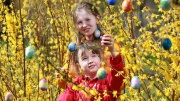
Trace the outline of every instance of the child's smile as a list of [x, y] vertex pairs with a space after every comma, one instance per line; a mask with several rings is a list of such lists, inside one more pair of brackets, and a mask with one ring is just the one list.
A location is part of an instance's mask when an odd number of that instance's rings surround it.
[[95, 16], [83, 9], [78, 12], [76, 25], [79, 32], [85, 36], [86, 36], [86, 39], [93, 40], [91, 38], [94, 38], [92, 37], [93, 35], [93, 34], [95, 31], [97, 27], [97, 23], [95, 22], [97, 22], [97, 18]]

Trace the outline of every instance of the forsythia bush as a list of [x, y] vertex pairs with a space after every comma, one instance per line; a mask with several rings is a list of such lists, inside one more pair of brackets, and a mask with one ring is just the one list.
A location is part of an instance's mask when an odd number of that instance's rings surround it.
[[[55, 72], [66, 63], [67, 56], [64, 54], [68, 51], [67, 48], [68, 44], [72, 41], [72, 37], [77, 33], [73, 25], [71, 13], [76, 4], [80, 0], [15, 0], [8, 6], [4, 4], [4, 0], [0, 0], [0, 69], [0, 99], [4, 101], [7, 92], [11, 92], [13, 95], [13, 100], [24, 101], [53, 101], [57, 100], [58, 95], [64, 91], [60, 88], [58, 88], [55, 77]], [[163, 101], [170, 100], [177, 101], [180, 96], [180, 21], [180, 3], [174, 3], [175, 0], [170, 0], [171, 8], [168, 10], [163, 10], [160, 6], [160, 0], [153, 0], [156, 7], [156, 9], [154, 9], [144, 2], [149, 0], [131, 0], [132, 4], [132, 10], [126, 13], [122, 8], [122, 4], [123, 0], [117, 0], [116, 5], [108, 5], [107, 0], [88, 0], [98, 8], [102, 16], [100, 23], [104, 32], [113, 35], [116, 40], [121, 47], [121, 54], [123, 55], [125, 62], [125, 67], [129, 73], [124, 79], [125, 87], [120, 96], [120, 100], [134, 100], [136, 101], [141, 100], [156, 101], [158, 100]], [[130, 84], [131, 78], [137, 75], [140, 79], [141, 85], [139, 89], [133, 89]], [[35, 55], [31, 58], [27, 58], [25, 53], [27, 46], [33, 46], [35, 50]], [[48, 90], [42, 91], [39, 87], [39, 81], [44, 78], [48, 81]], [[170, 39], [172, 45], [169, 50], [162, 47], [162, 43], [166, 38]], [[84, 89], [94, 95], [99, 93], [95, 90], [89, 90], [78, 85], [73, 89], [80, 90]], [[117, 96], [117, 92], [113, 92], [113, 96]]]

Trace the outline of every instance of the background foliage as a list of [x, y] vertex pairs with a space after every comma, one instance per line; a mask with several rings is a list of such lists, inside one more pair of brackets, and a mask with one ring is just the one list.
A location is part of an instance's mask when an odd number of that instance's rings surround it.
[[[14, 100], [25, 101], [27, 100], [32, 101], [51, 101], [55, 101], [58, 95], [63, 91], [56, 85], [55, 72], [66, 63], [65, 59], [68, 45], [73, 40], [74, 34], [77, 33], [73, 25], [73, 22], [71, 14], [76, 2], [81, 0], [18, 0], [7, 2], [9, 0], [0, 0], [0, 30], [1, 32], [0, 47], [0, 99], [4, 101], [5, 94], [9, 91], [13, 93]], [[180, 13], [179, 0], [171, 0], [171, 9], [167, 11], [162, 10], [159, 5], [160, 0], [132, 0], [133, 4], [133, 10], [127, 13], [123, 11], [121, 7], [123, 0], [118, 0], [116, 4], [113, 6], [108, 5], [106, 0], [88, 0], [98, 8], [102, 16], [102, 18], [100, 22], [105, 33], [112, 34], [121, 47], [121, 52], [125, 60], [125, 68], [129, 71], [129, 75], [125, 78], [125, 88], [121, 94], [121, 100], [148, 100], [152, 101], [157, 100], [163, 101], [170, 100], [177, 101], [180, 96], [180, 40]], [[25, 48], [31, 45], [34, 46], [36, 50], [35, 58], [29, 59], [25, 57]], [[130, 85], [130, 81], [133, 76], [139, 76], [141, 83], [141, 87], [138, 89], [133, 89]], [[164, 50], [161, 45], [163, 38], [170, 38], [172, 42], [172, 46], [170, 50]], [[48, 82], [48, 87], [47, 91], [41, 91], [38, 87], [39, 82], [42, 78], [46, 78]], [[113, 95], [116, 95], [115, 91]]]

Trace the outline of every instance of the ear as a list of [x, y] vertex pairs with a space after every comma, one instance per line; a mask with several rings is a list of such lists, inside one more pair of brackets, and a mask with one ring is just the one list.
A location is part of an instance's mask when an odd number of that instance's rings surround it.
[[98, 15], [96, 16], [97, 20], [100, 20], [102, 18], [100, 17], [102, 16]]
[[76, 63], [76, 68], [79, 68], [80, 67], [79, 63]]

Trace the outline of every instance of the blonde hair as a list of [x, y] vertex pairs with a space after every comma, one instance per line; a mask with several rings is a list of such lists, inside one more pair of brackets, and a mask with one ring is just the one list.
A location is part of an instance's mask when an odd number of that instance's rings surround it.
[[81, 44], [77, 45], [76, 50], [72, 53], [71, 60], [71, 64], [72, 62], [70, 69], [70, 70], [76, 74], [77, 75], [81, 75], [80, 71], [80, 67], [79, 69], [76, 64], [79, 63], [78, 58], [79, 60], [78, 54], [82, 54], [81, 55], [85, 54], [85, 52], [90, 51], [94, 54], [97, 54], [100, 58], [101, 59], [102, 59], [102, 55], [101, 50], [99, 47], [91, 46], [87, 45], [89, 44], [83, 43], [79, 43]]
[[83, 9], [89, 13], [93, 14], [95, 17], [98, 16], [100, 16], [100, 14], [97, 9], [94, 5], [88, 2], [82, 2], [78, 3], [73, 13], [73, 20], [75, 23], [77, 19], [77, 15], [79, 11]]
[[[97, 18], [97, 16], [101, 17], [100, 14], [97, 9], [94, 5], [88, 2], [81, 2], [79, 3], [78, 3], [74, 11], [73, 12], [73, 19], [74, 25], [76, 23], [77, 19], [78, 12], [80, 12], [80, 10], [84, 9], [84, 10], [93, 15]], [[81, 35], [78, 31], [77, 38], [77, 44], [81, 43], [83, 36], [84, 35]], [[100, 24], [97, 24], [98, 31], [99, 29], [101, 33], [100, 36], [101, 34], [101, 36], [105, 34], [102, 32]], [[94, 40], [98, 40], [100, 39], [96, 39]]]

